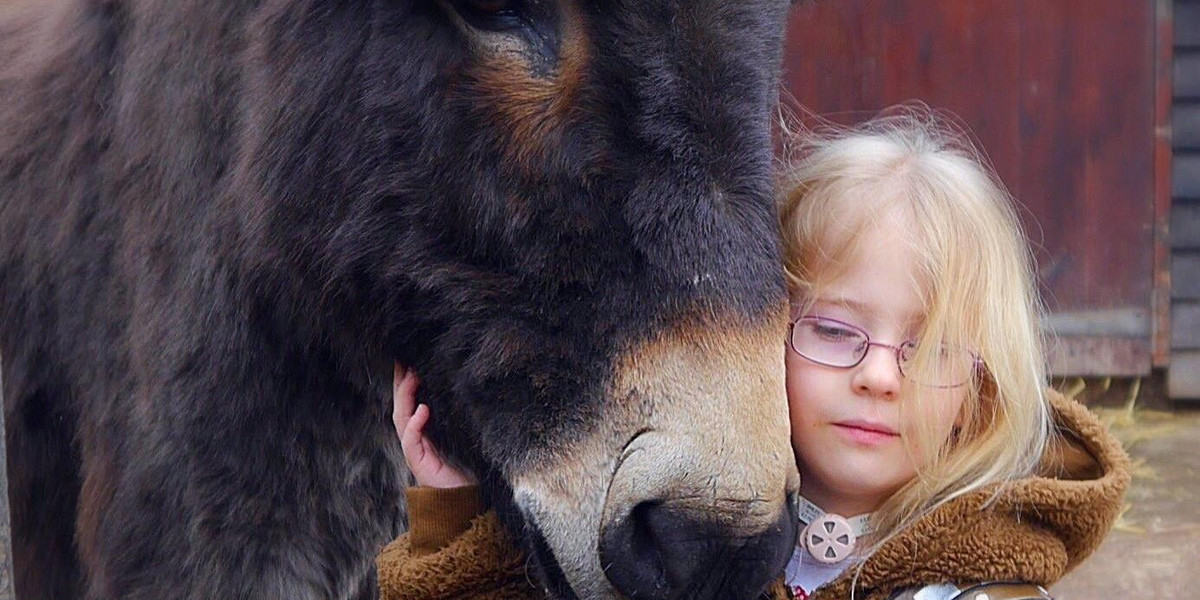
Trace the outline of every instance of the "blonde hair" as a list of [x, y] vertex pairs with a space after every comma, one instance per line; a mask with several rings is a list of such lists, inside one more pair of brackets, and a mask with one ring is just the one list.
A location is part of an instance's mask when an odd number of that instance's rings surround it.
[[[867, 554], [925, 515], [954, 498], [991, 486], [993, 501], [1006, 484], [1033, 472], [1053, 430], [1045, 391], [1046, 373], [1041, 326], [1043, 311], [1035, 288], [1032, 256], [1010, 196], [963, 131], [957, 131], [926, 107], [904, 107], [850, 130], [826, 124], [819, 129], [785, 128], [785, 158], [779, 214], [785, 253], [784, 267], [793, 297], [813, 302], [826, 284], [853, 261], [858, 244], [884, 215], [900, 209], [907, 218], [907, 230], [883, 232], [912, 246], [919, 266], [916, 276], [925, 315], [919, 337], [973, 349], [985, 365], [969, 383], [961, 414], [961, 428], [944, 443], [928, 443], [935, 438], [933, 423], [918, 424], [917, 476], [886, 500], [872, 516], [873, 542]], [[902, 405], [901, 410], [930, 408], [929, 389], [905, 380], [905, 394], [916, 406]], [[920, 344], [913, 370], [929, 369], [938, 344]]]

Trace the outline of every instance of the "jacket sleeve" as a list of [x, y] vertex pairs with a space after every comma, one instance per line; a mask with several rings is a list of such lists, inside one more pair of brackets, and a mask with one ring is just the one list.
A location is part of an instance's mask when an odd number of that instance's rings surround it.
[[525, 575], [525, 557], [515, 546], [494, 512], [484, 512], [478, 487], [448, 489], [410, 488], [408, 492], [411, 531], [385, 547], [376, 561], [381, 600], [481, 600], [485, 598], [503, 600], [539, 600], [542, 596]]
[[444, 489], [428, 487], [414, 487], [406, 489], [406, 494], [410, 523], [409, 539], [412, 554], [419, 557], [432, 554], [451, 544], [456, 538], [468, 530], [472, 520], [484, 513], [484, 507], [479, 487], [475, 484], [461, 487]]

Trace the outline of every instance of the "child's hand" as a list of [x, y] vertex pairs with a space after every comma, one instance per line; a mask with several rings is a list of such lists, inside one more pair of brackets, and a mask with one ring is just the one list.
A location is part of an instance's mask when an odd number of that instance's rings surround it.
[[459, 487], [476, 483], [472, 477], [457, 470], [444, 462], [436, 449], [423, 431], [430, 417], [430, 411], [427, 405], [416, 405], [415, 394], [419, 381], [415, 373], [396, 364], [394, 370], [393, 393], [393, 421], [400, 440], [407, 465], [415, 477], [417, 485], [438, 488], [448, 488]]

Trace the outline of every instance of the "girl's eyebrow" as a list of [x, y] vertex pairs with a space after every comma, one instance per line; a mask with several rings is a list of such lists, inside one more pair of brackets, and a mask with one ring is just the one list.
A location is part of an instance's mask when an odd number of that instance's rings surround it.
[[[814, 304], [818, 305], [823, 304], [840, 306], [848, 309], [853, 312], [859, 317], [873, 317], [882, 313], [874, 305], [851, 298], [843, 296], [832, 296], [828, 297], [819, 297]], [[924, 321], [924, 314], [918, 311], [907, 316], [907, 323], [910, 325]]]
[[871, 306], [866, 303], [850, 298], [839, 296], [831, 297], [819, 297], [815, 304], [829, 304], [836, 305], [851, 309], [853, 311], [862, 314], [871, 314], [874, 312]]

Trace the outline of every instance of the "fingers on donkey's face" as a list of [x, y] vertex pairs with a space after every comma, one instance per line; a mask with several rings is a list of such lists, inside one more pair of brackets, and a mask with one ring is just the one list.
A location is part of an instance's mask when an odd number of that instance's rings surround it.
[[392, 388], [393, 392], [393, 401], [397, 406], [400, 402], [401, 398], [400, 392], [405, 372], [404, 370], [398, 363], [394, 364], [393, 377], [393, 384]]
[[393, 392], [393, 419], [399, 425], [401, 419], [406, 419], [412, 415], [416, 407], [415, 396], [419, 381], [413, 372], [397, 364], [394, 371]]
[[408, 429], [411, 430], [414, 436], [423, 439], [425, 426], [429, 419], [430, 414], [428, 406], [422, 404], [417, 406], [412, 418], [408, 424]]
[[414, 462], [419, 462], [422, 454], [421, 450], [423, 445], [422, 433], [424, 413], [418, 408], [406, 422], [400, 432], [400, 436], [402, 449], [409, 463], [410, 469], [415, 466]]
[[405, 401], [408, 404], [413, 404], [417, 388], [419, 384], [419, 380], [414, 372], [409, 370], [405, 371], [398, 371], [397, 376], [394, 382], [394, 395]]

